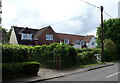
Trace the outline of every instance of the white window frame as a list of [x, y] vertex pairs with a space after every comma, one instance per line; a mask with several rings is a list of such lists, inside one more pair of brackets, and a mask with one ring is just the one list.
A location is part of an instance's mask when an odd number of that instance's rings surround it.
[[85, 43], [85, 41], [83, 40], [81, 40], [81, 45], [84, 45]]
[[47, 34], [46, 35], [46, 40], [53, 40], [53, 35]]
[[69, 44], [69, 39], [64, 39], [64, 43], [67, 44]]
[[95, 42], [90, 43], [92, 44], [93, 47], [95, 44]]
[[[80, 40], [76, 40], [76, 43], [74, 44], [78, 45], [81, 45], [81, 41]], [[80, 44], [78, 44], [78, 43], [79, 43]]]
[[[21, 36], [21, 40], [32, 40], [32, 34], [22, 33]], [[25, 36], [26, 36], [26, 37], [25, 38]]]

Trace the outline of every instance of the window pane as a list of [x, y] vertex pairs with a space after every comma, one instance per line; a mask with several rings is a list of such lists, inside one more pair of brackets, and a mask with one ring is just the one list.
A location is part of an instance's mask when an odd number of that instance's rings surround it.
[[47, 33], [46, 38], [46, 40], [53, 40], [53, 35], [48, 35]]
[[32, 34], [28, 34], [22, 33], [22, 34], [21, 38], [22, 36], [22, 40], [32, 40]]
[[49, 40], [49, 35], [46, 35], [46, 40]]
[[65, 44], [69, 44], [69, 40], [67, 39], [65, 39], [64, 42]]

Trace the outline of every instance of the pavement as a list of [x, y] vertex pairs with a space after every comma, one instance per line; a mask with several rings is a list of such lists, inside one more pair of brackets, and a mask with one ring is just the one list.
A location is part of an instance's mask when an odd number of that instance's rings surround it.
[[48, 80], [56, 78], [63, 77], [65, 76], [74, 74], [79, 73], [85, 72], [97, 69], [110, 66], [114, 65], [114, 63], [110, 62], [108, 63], [107, 63], [96, 65], [89, 66], [82, 68], [75, 69], [65, 70], [60, 70], [52, 69], [40, 68], [38, 74], [38, 76], [34, 76], [22, 78], [20, 78], [12, 80], [8, 80], [2, 83], [32, 83], [42, 81]]

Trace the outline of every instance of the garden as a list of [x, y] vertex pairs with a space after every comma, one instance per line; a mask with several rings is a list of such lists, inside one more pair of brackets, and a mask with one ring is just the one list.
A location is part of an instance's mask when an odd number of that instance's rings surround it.
[[33, 47], [32, 46], [16, 45], [12, 45], [8, 44], [2, 45], [2, 67], [1, 65], [3, 72], [2, 70], [2, 75], [3, 79], [7, 79], [9, 78], [11, 79], [22, 76], [30, 76], [37, 75], [38, 72], [40, 67], [43, 67], [55, 69], [61, 69], [70, 68], [74, 66], [85, 65], [89, 64], [93, 64], [98, 63], [96, 60], [96, 56], [93, 55], [97, 54], [100, 54], [101, 52], [102, 51], [98, 48], [97, 48], [89, 49], [91, 48], [76, 49], [73, 47], [68, 45], [56, 43], [52, 43], [54, 44], [46, 45], [41, 45], [43, 46], [38, 45]]

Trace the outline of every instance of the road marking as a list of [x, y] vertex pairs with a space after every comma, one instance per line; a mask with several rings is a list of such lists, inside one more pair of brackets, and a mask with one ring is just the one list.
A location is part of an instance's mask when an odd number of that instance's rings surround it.
[[120, 73], [120, 72], [118, 72], [116, 73], [108, 76], [105, 78], [109, 78], [116, 75]]

